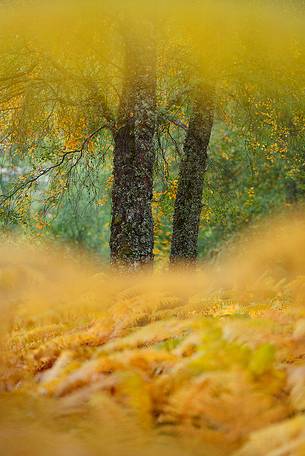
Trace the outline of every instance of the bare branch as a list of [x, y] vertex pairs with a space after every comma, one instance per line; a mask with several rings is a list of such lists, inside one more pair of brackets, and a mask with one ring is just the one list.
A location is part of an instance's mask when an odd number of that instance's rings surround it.
[[26, 181], [15, 187], [11, 193], [4, 195], [0, 196], [0, 203], [3, 204], [7, 201], [13, 198], [17, 193], [26, 188], [31, 186], [34, 182], [38, 181], [41, 177], [48, 174], [53, 170], [60, 167], [64, 163], [66, 159], [71, 159], [72, 154], [80, 153], [80, 154], [76, 162], [72, 167], [76, 166], [79, 162], [83, 155], [83, 153], [87, 147], [90, 141], [103, 129], [108, 128], [108, 125], [102, 125], [91, 133], [91, 134], [86, 137], [79, 149], [71, 150], [64, 153], [61, 158], [58, 162], [48, 167], [43, 169], [42, 171], [26, 180]]
[[178, 119], [172, 117], [168, 117], [168, 120], [172, 123], [180, 128], [184, 129], [186, 131], [188, 130], [188, 126]]

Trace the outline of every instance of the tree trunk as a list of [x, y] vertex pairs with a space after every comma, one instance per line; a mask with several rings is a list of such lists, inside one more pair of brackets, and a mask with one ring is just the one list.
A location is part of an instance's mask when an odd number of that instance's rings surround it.
[[152, 263], [153, 257], [153, 221], [151, 207], [153, 188], [153, 172], [155, 157], [153, 140], [155, 131], [156, 97], [156, 65], [155, 46], [150, 33], [145, 29], [141, 35], [129, 30], [125, 40], [125, 71], [116, 132], [114, 136], [114, 158], [112, 202], [112, 217], [110, 246], [112, 263], [128, 269], [137, 269], [144, 265]]
[[208, 156], [207, 153], [213, 124], [214, 112], [214, 92], [210, 87], [201, 87], [194, 93], [192, 112], [184, 144], [184, 155], [180, 165], [177, 194], [175, 204], [173, 223], [173, 231], [170, 260], [172, 264], [179, 263], [186, 263], [191, 264], [196, 261], [198, 253], [198, 239], [200, 218], [202, 206], [202, 201], [204, 174], [206, 169]]

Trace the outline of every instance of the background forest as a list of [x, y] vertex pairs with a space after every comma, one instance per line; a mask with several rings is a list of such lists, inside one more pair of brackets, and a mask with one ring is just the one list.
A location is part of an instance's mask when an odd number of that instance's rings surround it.
[[[134, 37], [140, 40], [139, 52], [145, 48], [144, 34], [154, 44], [156, 59], [156, 102], [154, 115], [156, 122], [153, 144], [156, 155], [154, 166], [154, 192], [152, 202], [155, 241], [154, 254], [161, 263], [166, 262], [170, 251], [174, 207], [179, 181], [179, 167], [188, 151], [183, 147], [194, 108], [194, 88], [204, 84], [214, 91], [213, 100], [214, 118], [207, 159], [204, 165], [204, 179], [198, 250], [200, 258], [212, 258], [246, 226], [266, 215], [303, 200], [305, 195], [304, 124], [304, 66], [302, 22], [302, 2], [278, 3], [268, 5], [224, 2], [190, 5], [186, 15], [180, 4], [176, 2], [175, 15], [170, 15], [171, 4], [150, 8], [124, 4], [99, 6], [95, 3], [68, 5], [36, 5], [34, 14], [31, 5], [15, 7], [10, 3], [3, 9], [1, 33], [3, 37], [1, 51], [1, 166], [0, 181], [2, 194], [0, 219], [2, 236], [12, 232], [38, 239], [55, 239], [90, 251], [108, 261], [111, 220], [111, 196], [113, 181], [113, 126], [117, 124], [124, 74], [124, 55], [129, 24], [135, 28]], [[153, 28], [147, 32], [149, 22]]]

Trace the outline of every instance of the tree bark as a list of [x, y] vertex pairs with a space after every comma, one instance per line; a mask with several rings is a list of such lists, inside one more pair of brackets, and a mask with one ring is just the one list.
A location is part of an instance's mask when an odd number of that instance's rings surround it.
[[198, 254], [198, 241], [199, 227], [202, 204], [203, 187], [208, 155], [208, 148], [213, 124], [214, 114], [214, 90], [206, 86], [202, 86], [194, 92], [192, 111], [184, 144], [184, 155], [180, 165], [177, 193], [174, 212], [173, 223], [173, 231], [170, 260], [171, 264], [182, 263], [191, 264], [196, 261]]
[[153, 222], [151, 206], [153, 191], [153, 173], [155, 157], [154, 146], [154, 140], [156, 109], [156, 65], [155, 46], [148, 26], [140, 35], [130, 29], [125, 39], [125, 71], [120, 105], [119, 109], [117, 130], [114, 136], [114, 157], [112, 201], [112, 218], [110, 243], [111, 255], [111, 263], [129, 269], [137, 269], [144, 265], [151, 264], [153, 259]]

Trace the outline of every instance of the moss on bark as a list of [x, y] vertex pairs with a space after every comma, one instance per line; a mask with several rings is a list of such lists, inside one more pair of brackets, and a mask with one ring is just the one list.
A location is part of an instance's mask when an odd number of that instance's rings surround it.
[[122, 91], [117, 130], [114, 137], [115, 144], [114, 153], [114, 177], [112, 197], [112, 220], [110, 245], [112, 263], [131, 269], [137, 269], [146, 264], [150, 264], [153, 259], [153, 221], [151, 207], [153, 188], [153, 172], [155, 157], [153, 139], [155, 130], [156, 98], [156, 65], [155, 46], [147, 27], [141, 36], [133, 36], [130, 32], [125, 42], [125, 74]]
[[189, 123], [184, 145], [184, 155], [180, 164], [179, 175], [173, 222], [173, 231], [170, 260], [173, 265], [178, 262], [193, 263], [196, 261], [198, 254], [198, 238], [200, 218], [202, 206], [202, 199], [204, 180], [204, 174], [207, 166], [208, 148], [213, 124], [214, 112], [214, 89], [203, 85], [194, 92], [192, 114]]

